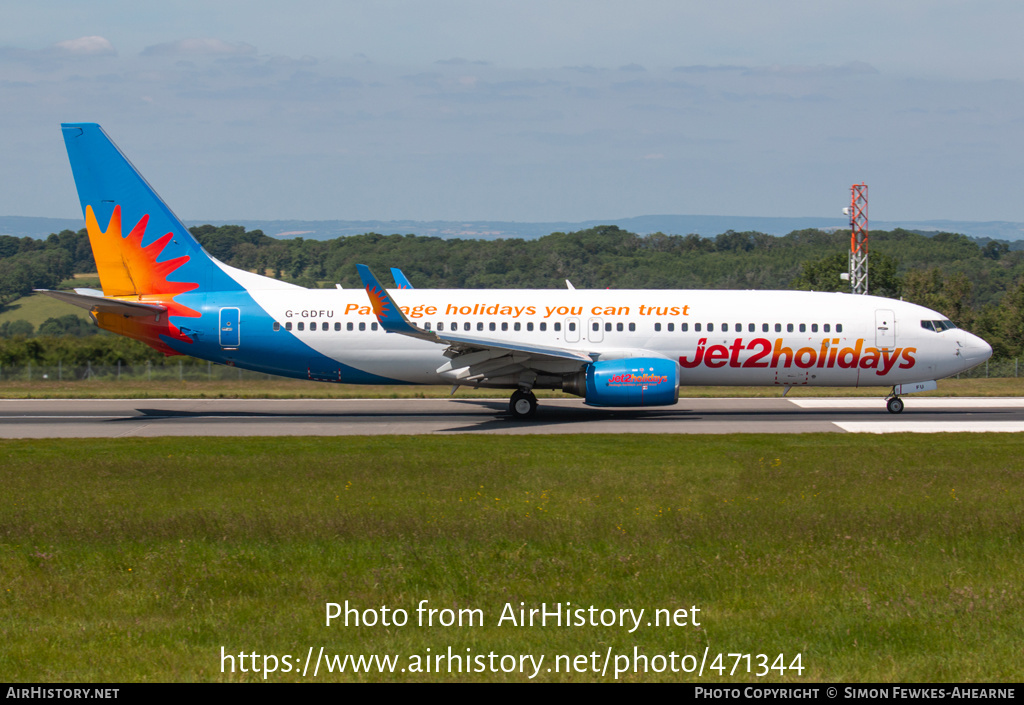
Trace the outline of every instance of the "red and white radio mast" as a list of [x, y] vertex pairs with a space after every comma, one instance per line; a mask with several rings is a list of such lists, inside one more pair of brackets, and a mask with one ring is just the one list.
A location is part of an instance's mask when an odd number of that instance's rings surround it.
[[849, 258], [849, 276], [852, 294], [868, 294], [868, 188], [865, 183], [851, 185], [851, 203], [848, 213], [850, 217], [851, 237], [851, 246]]

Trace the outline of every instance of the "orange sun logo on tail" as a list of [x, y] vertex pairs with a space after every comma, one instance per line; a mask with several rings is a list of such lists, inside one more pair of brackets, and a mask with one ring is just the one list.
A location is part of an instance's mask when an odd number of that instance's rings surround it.
[[369, 297], [374, 314], [380, 318], [388, 318], [390, 314], [389, 309], [389, 305], [383, 291], [377, 288], [372, 288], [368, 286], [366, 290]]
[[161, 305], [166, 307], [166, 312], [149, 316], [127, 317], [117, 314], [98, 312], [93, 315], [101, 328], [137, 339], [169, 355], [178, 353], [167, 345], [160, 337], [165, 336], [189, 343], [194, 342], [169, 321], [169, 316], [200, 317], [200, 313], [174, 300], [174, 296], [196, 290], [198, 283], [168, 281], [168, 277], [190, 260], [187, 255], [160, 262], [157, 260], [174, 234], [168, 233], [146, 246], [142, 245], [149, 216], [144, 215], [125, 238], [122, 234], [120, 205], [115, 207], [106, 230], [101, 229], [91, 206], [86, 206], [86, 224], [104, 294], [108, 297]]

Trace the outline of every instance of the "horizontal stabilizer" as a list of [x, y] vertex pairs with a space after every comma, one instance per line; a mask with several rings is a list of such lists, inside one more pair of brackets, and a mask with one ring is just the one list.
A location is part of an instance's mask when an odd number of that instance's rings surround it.
[[167, 311], [167, 307], [163, 305], [113, 299], [104, 297], [100, 291], [92, 289], [76, 289], [73, 293], [69, 291], [43, 290], [34, 290], [38, 293], [42, 293], [64, 302], [95, 312], [114, 313], [126, 316], [150, 316]]

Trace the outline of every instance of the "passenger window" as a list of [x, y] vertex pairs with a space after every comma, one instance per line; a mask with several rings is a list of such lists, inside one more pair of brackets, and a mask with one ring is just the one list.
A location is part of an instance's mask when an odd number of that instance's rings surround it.
[[519, 322], [515, 322], [514, 325], [514, 331], [518, 331], [517, 332], [521, 330], [521, 323]]
[[806, 331], [806, 324], [801, 323], [800, 325], [799, 323], [799, 330], [801, 333], [805, 333]]
[[463, 327], [464, 331], [468, 331], [467, 332], [471, 330], [471, 323], [469, 322], [464, 322], [464, 326]]
[[792, 323], [788, 323], [790, 324], [787, 324], [787, 332], [791, 333], [794, 332], [794, 326]]
[[605, 330], [606, 332], [610, 332], [612, 329], [612, 324], [609, 322], [605, 324]]
[[765, 333], [769, 332], [770, 326], [769, 328], [769, 324], [765, 323], [763, 324], [762, 325], [762, 332], [766, 332]]
[[622, 332], [624, 329], [624, 324], [620, 322], [616, 324], [616, 328], [617, 332]]
[[843, 328], [842, 324], [836, 324], [836, 331], [837, 333], [841, 333], [843, 332]]
[[776, 323], [774, 327], [776, 333], [782, 332], [782, 326], [780, 323]]
[[444, 323], [442, 322], [438, 322], [437, 326], [437, 330], [440, 331], [444, 331]]
[[539, 329], [541, 332], [545, 332], [547, 328], [547, 326], [546, 322], [541, 322], [539, 325]]
[[377, 331], [378, 329], [378, 323], [374, 322], [371, 325], [371, 330], [373, 331]]
[[428, 331], [432, 330], [431, 329], [431, 323], [429, 322], [425, 322], [424, 325], [424, 329]]
[[830, 324], [824, 324], [823, 327], [823, 332], [827, 333], [831, 332], [831, 328]]
[[506, 322], [502, 322], [501, 326], [501, 330], [503, 331], [507, 331], [508, 329], [508, 323]]
[[633, 322], [629, 323], [629, 330], [630, 332], [634, 332], [636, 330], [636, 326], [635, 323], [631, 323]]
[[275, 331], [279, 331], [280, 329], [280, 323], [276, 321], [273, 324], [273, 330]]
[[559, 322], [555, 322], [553, 328], [554, 332], [560, 332], [561, 330], [561, 323]]
[[337, 332], [341, 332], [341, 323], [339, 322], [335, 322], [334, 326], [334, 330]]
[[534, 323], [532, 322], [528, 322], [526, 328], [528, 332], [532, 332], [534, 329]]
[[756, 329], [755, 324], [751, 323], [749, 324], [748, 325], [748, 332], [754, 333]]
[[674, 332], [674, 323], [668, 323], [667, 326], [667, 331], [670, 332]]
[[285, 330], [287, 331], [291, 331], [292, 329], [292, 323], [290, 322], [286, 322], [285, 325]]
[[597, 333], [600, 329], [600, 324], [596, 322], [595, 321], [592, 325], [592, 330]]
[[347, 322], [346, 327], [347, 331], [353, 331], [354, 327], [353, 322]]
[[707, 332], [713, 332], [714, 330], [714, 324], [712, 323], [708, 323], [707, 326]]
[[477, 331], [482, 331], [484, 330], [484, 326], [483, 322], [478, 322], [477, 325]]
[[702, 327], [700, 323], [695, 323], [694, 330], [698, 333], [702, 331]]
[[366, 326], [365, 322], [360, 322], [358, 328], [359, 326], [359, 331], [364, 331], [366, 330]]
[[811, 332], [813, 333], [817, 333], [818, 331], [818, 324], [812, 324], [811, 327]]
[[688, 323], [685, 322], [680, 324], [680, 331], [683, 332], [687, 332], [688, 330]]
[[571, 321], [568, 325], [568, 330], [571, 331], [575, 331], [576, 329], [576, 323]]
[[297, 327], [298, 331], [303, 331], [304, 329], [304, 322], [298, 322]]
[[661, 323], [659, 322], [654, 324], [654, 328], [655, 332], [660, 332], [661, 330]]
[[493, 331], [492, 332], [496, 330], [496, 326], [495, 322], [490, 322], [489, 325], [489, 331]]

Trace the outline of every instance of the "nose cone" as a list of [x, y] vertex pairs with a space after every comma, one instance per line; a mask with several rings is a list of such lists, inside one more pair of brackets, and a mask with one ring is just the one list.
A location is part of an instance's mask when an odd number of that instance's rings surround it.
[[991, 356], [993, 351], [991, 346], [981, 338], [970, 333], [965, 333], [964, 350], [963, 354], [964, 370], [971, 368], [988, 360]]

